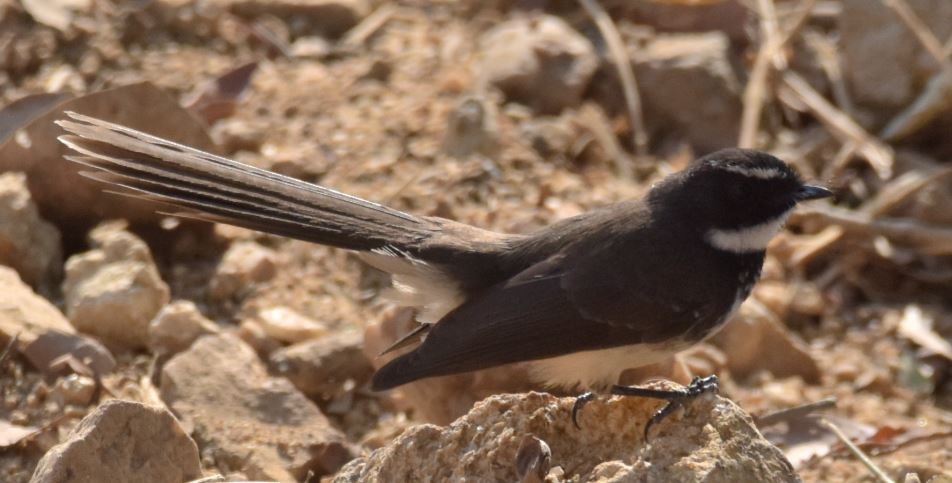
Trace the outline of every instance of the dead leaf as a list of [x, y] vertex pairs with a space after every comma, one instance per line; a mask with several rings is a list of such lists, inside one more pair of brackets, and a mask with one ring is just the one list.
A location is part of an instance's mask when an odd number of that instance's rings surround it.
[[62, 159], [67, 150], [56, 138], [65, 132], [52, 122], [64, 117], [63, 110], [75, 111], [121, 124], [206, 151], [214, 151], [214, 145], [201, 122], [163, 91], [151, 83], [144, 82], [98, 92], [68, 100], [33, 120], [0, 146], [0, 171], [24, 171], [28, 177], [28, 187], [45, 218], [60, 227], [66, 238], [73, 234], [78, 240], [89, 227], [105, 218], [124, 218], [134, 223], [156, 223], [162, 218], [155, 213], [155, 206], [137, 199], [104, 194], [102, 186], [77, 175], [80, 166]]
[[0, 448], [6, 448], [15, 445], [40, 431], [40, 428], [29, 426], [22, 426], [16, 425], [4, 420], [0, 420]]
[[67, 30], [71, 25], [76, 12], [88, 11], [92, 4], [92, 0], [20, 0], [21, 5], [30, 15], [37, 22], [57, 29], [61, 31]]
[[934, 321], [932, 317], [924, 313], [920, 307], [915, 305], [910, 305], [905, 308], [898, 326], [898, 334], [931, 352], [952, 360], [952, 343], [946, 340], [932, 330], [932, 326]]
[[27, 125], [35, 119], [50, 111], [57, 105], [71, 98], [72, 95], [64, 93], [43, 93], [24, 97], [9, 104], [0, 111], [0, 146], [4, 143], [15, 131]]
[[258, 62], [250, 62], [233, 69], [223, 74], [213, 81], [206, 84], [188, 96], [188, 100], [184, 101], [184, 106], [209, 124], [234, 114], [238, 102], [250, 84], [252, 77], [258, 66]]
[[930, 441], [947, 439], [952, 440], [952, 431], [931, 431], [924, 428], [918, 428], [908, 429], [889, 426], [883, 426], [876, 431], [873, 435], [857, 445], [863, 450], [871, 455], [876, 456], [891, 453], [914, 444]]

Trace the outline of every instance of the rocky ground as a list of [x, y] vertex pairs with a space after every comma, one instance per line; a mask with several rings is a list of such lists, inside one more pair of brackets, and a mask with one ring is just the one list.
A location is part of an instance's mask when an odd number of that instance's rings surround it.
[[[593, 1], [157, 0], [0, 0], [0, 163], [0, 480], [7, 481], [440, 481], [876, 481], [871, 466], [896, 481], [952, 481], [952, 164], [952, 94], [952, 4], [945, 0], [602, 1], [607, 18]], [[650, 443], [641, 434], [658, 401], [602, 398], [585, 407], [578, 430], [570, 422], [571, 394], [545, 394], [520, 365], [414, 383], [387, 394], [371, 393], [366, 382], [382, 361], [376, 354], [412, 326], [414, 313], [386, 302], [387, 277], [349, 253], [225, 226], [212, 226], [156, 213], [152, 205], [108, 194], [77, 175], [56, 138], [64, 110], [89, 114], [419, 214], [440, 216], [502, 231], [525, 232], [590, 208], [640, 195], [655, 181], [714, 149], [738, 145], [772, 151], [836, 190], [837, 199], [800, 209], [770, 247], [762, 281], [725, 330], [709, 341], [657, 366], [626, 372], [629, 383], [661, 377], [684, 384], [694, 375], [719, 374], [720, 396], [705, 396], [653, 429]], [[866, 464], [842, 440], [854, 442]]]

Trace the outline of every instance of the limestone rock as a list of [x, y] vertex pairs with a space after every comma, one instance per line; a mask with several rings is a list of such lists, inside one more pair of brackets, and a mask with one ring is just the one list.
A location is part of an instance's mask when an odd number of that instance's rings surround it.
[[81, 406], [86, 406], [91, 402], [95, 394], [96, 386], [96, 381], [89, 377], [77, 374], [71, 374], [58, 380], [51, 391], [51, 398], [59, 403], [61, 406], [67, 404]]
[[215, 274], [210, 283], [210, 295], [214, 298], [219, 300], [231, 298], [240, 295], [250, 284], [264, 282], [273, 278], [277, 271], [277, 255], [274, 251], [252, 242], [238, 242], [229, 247], [223, 256], [220, 262]]
[[495, 104], [480, 96], [472, 96], [462, 100], [449, 115], [442, 148], [445, 153], [458, 158], [464, 158], [475, 153], [479, 153], [486, 156], [492, 156], [498, 149], [498, 126], [495, 118], [497, 114]]
[[196, 445], [181, 428], [175, 418], [164, 408], [149, 407], [133, 401], [112, 400], [105, 403], [83, 419], [65, 442], [49, 450], [39, 462], [31, 480], [32, 483], [88, 482], [107, 481], [140, 481], [177, 483], [201, 477], [202, 473]]
[[66, 276], [63, 287], [67, 315], [74, 327], [83, 332], [93, 335], [109, 344], [128, 349], [141, 348], [147, 346], [149, 322], [169, 300], [169, 288], [160, 277], [146, 244], [117, 224], [104, 224], [90, 232], [90, 240], [93, 250], [72, 256], [66, 263]]
[[323, 324], [286, 307], [273, 307], [260, 311], [255, 319], [268, 337], [282, 342], [291, 343], [299, 342], [320, 337], [327, 334], [328, 328]]
[[282, 343], [270, 337], [261, 326], [259, 322], [254, 319], [246, 319], [241, 322], [238, 328], [234, 332], [238, 337], [252, 348], [260, 357], [265, 358], [269, 357], [271, 353], [283, 347]]
[[150, 322], [148, 330], [150, 350], [158, 354], [174, 354], [186, 349], [200, 336], [219, 332], [218, 325], [203, 316], [193, 302], [181, 300], [173, 302], [161, 309], [154, 319]]
[[60, 234], [56, 227], [42, 219], [27, 187], [26, 175], [19, 173], [5, 173], [0, 176], [0, 264], [10, 266], [17, 270], [23, 280], [32, 286], [46, 292], [52, 288], [53, 280], [59, 276], [62, 264], [62, 251], [60, 243]]
[[319, 476], [333, 473], [353, 456], [342, 434], [334, 428], [316, 406], [284, 378], [271, 378], [253, 350], [235, 336], [224, 334], [201, 337], [187, 350], [171, 358], [163, 368], [160, 387], [161, 397], [180, 418], [201, 445], [204, 457], [216, 463], [225, 472], [239, 471], [250, 478], [283, 481], [299, 481], [305, 478], [309, 470]]
[[525, 104], [542, 113], [556, 113], [564, 109], [578, 104], [598, 65], [598, 60], [591, 42], [558, 17], [547, 15], [540, 15], [535, 17], [519, 18], [502, 23], [486, 33], [481, 40], [482, 52], [482, 82], [496, 86], [505, 93], [508, 99]]
[[292, 345], [278, 350], [270, 355], [270, 366], [275, 373], [287, 378], [300, 390], [311, 397], [328, 398], [340, 393], [346, 380], [350, 379], [359, 385], [367, 381], [373, 372], [373, 368], [363, 352], [363, 337], [357, 332], [344, 332]]
[[[699, 481], [728, 483], [742, 481], [799, 481], [793, 468], [779, 449], [770, 444], [755, 428], [749, 416], [731, 401], [709, 394], [689, 403], [682, 416], [676, 413], [652, 429], [651, 445], [646, 445], [642, 436], [644, 424], [659, 406], [659, 401], [644, 398], [618, 397], [593, 401], [580, 414], [581, 429], [574, 428], [570, 414], [575, 398], [561, 398], [539, 393], [494, 395], [476, 405], [468, 414], [446, 427], [423, 425], [412, 427], [390, 444], [348, 464], [336, 476], [334, 482], [380, 481], [520, 481], [520, 468], [525, 469], [527, 435], [536, 438], [545, 444], [531, 468], [545, 467], [545, 447], [550, 448], [548, 481]], [[658, 383], [657, 387], [674, 388], [672, 383]]]
[[19, 279], [17, 272], [5, 267], [0, 267], [0, 316], [0, 341], [4, 346], [10, 338], [17, 336], [17, 348], [36, 368], [46, 373], [52, 372], [51, 363], [65, 356], [72, 356], [86, 365], [95, 373], [100, 375], [110, 372], [115, 365], [115, 361], [107, 349], [94, 340], [75, 333], [75, 329], [57, 308], [36, 293]]

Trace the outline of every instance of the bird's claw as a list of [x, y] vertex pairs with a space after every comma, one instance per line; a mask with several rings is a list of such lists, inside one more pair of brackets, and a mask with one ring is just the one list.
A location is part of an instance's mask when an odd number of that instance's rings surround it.
[[581, 429], [578, 420], [578, 414], [584, 406], [595, 398], [595, 394], [591, 392], [586, 392], [576, 397], [575, 401], [573, 405], [571, 417], [574, 424], [577, 429]]
[[683, 389], [675, 390], [662, 390], [615, 385], [612, 390], [612, 394], [631, 396], [648, 397], [665, 400], [668, 402], [652, 416], [645, 425], [644, 434], [645, 441], [649, 442], [649, 430], [677, 409], [684, 407], [684, 401], [695, 398], [707, 392], [717, 392], [718, 386], [716, 374], [702, 378], [694, 377], [690, 384]]

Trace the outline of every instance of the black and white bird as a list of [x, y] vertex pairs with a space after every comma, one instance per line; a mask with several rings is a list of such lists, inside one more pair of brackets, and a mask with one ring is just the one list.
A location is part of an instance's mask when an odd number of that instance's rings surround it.
[[[543, 383], [564, 388], [609, 389], [615, 393], [655, 395], [616, 384], [622, 370], [655, 363], [712, 335], [749, 294], [759, 277], [768, 244], [798, 202], [832, 195], [826, 188], [805, 184], [787, 164], [766, 153], [731, 148], [708, 155], [654, 185], [643, 199], [622, 202], [569, 218], [527, 235], [496, 233], [437, 217], [416, 216], [306, 182], [287, 177], [80, 114], [68, 113], [69, 119], [57, 122], [69, 133], [59, 139], [78, 154], [68, 158], [89, 168], [83, 175], [121, 188], [130, 195], [179, 207], [187, 216], [357, 251], [370, 264], [390, 273], [402, 303], [418, 307], [420, 326], [398, 346], [417, 346], [377, 370], [372, 387], [382, 391], [426, 377], [454, 374], [530, 360], [533, 374]], [[712, 378], [699, 380], [684, 394], [700, 392], [715, 382]]]

